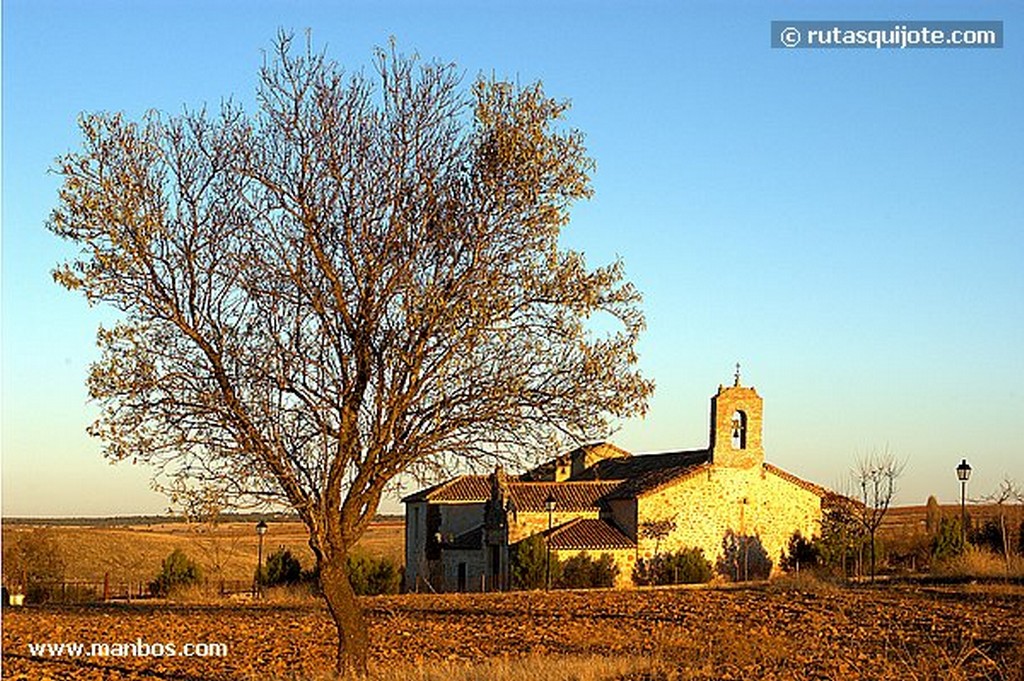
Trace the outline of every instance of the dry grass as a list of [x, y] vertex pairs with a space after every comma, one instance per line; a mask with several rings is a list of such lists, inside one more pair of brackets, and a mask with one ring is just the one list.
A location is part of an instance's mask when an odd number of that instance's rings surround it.
[[616, 657], [568, 655], [561, 656], [499, 657], [477, 663], [449, 662], [428, 665], [409, 663], [387, 666], [374, 666], [367, 677], [348, 676], [342, 681], [392, 681], [397, 678], [409, 681], [534, 681], [541, 679], [548, 681], [609, 681], [627, 679], [641, 679], [645, 681], [668, 680], [679, 678], [673, 670], [656, 659], [628, 656]]
[[767, 588], [774, 591], [812, 593], [819, 594], [837, 592], [841, 587], [835, 583], [823, 578], [813, 571], [805, 570], [798, 573], [786, 573], [775, 578], [770, 581]]
[[936, 567], [934, 572], [939, 575], [957, 577], [997, 578], [1002, 577], [1024, 578], [1024, 557], [1010, 555], [1009, 565], [1004, 556], [974, 547], [970, 547], [959, 555], [941, 562]]

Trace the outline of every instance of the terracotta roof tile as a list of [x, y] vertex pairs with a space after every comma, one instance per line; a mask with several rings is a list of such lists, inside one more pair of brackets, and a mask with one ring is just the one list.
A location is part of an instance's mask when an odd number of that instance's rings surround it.
[[556, 511], [575, 511], [596, 510], [600, 499], [617, 488], [620, 483], [613, 481], [587, 481], [583, 482], [513, 482], [508, 485], [509, 495], [517, 512], [546, 512], [546, 499], [551, 494], [556, 502]]
[[577, 518], [552, 530], [549, 537], [550, 547], [554, 550], [601, 550], [632, 549], [636, 548], [636, 543], [607, 521], [598, 519], [587, 519]]
[[420, 491], [402, 499], [404, 503], [423, 501], [455, 503], [485, 503], [490, 497], [490, 483], [487, 475], [463, 475]]
[[694, 450], [639, 455], [606, 459], [598, 462], [589, 469], [583, 472], [579, 479], [610, 480], [623, 480], [634, 479], [644, 474], [653, 472], [692, 466], [710, 460], [710, 453], [708, 449]]
[[684, 479], [704, 471], [711, 464], [704, 462], [688, 465], [683, 465], [657, 470], [652, 470], [641, 474], [636, 477], [622, 482], [614, 492], [608, 495], [608, 499], [615, 499], [634, 498], [659, 491], [672, 484], [679, 482]]

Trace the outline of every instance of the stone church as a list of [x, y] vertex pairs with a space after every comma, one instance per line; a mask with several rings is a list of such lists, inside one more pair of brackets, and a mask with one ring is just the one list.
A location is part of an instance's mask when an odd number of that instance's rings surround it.
[[409, 590], [460, 591], [500, 590], [509, 587], [509, 548], [535, 534], [543, 535], [552, 554], [564, 559], [584, 551], [594, 557], [608, 552], [620, 568], [616, 586], [630, 586], [635, 560], [697, 546], [712, 565], [721, 564], [730, 539], [757, 543], [774, 572], [791, 536], [798, 530], [805, 538], [818, 534], [825, 489], [766, 463], [762, 441], [762, 399], [754, 388], [741, 385], [738, 370], [733, 386], [720, 387], [711, 400], [710, 441], [707, 449], [635, 455], [609, 443], [588, 444], [515, 477], [498, 470], [490, 475], [462, 475], [406, 497], [405, 575]]

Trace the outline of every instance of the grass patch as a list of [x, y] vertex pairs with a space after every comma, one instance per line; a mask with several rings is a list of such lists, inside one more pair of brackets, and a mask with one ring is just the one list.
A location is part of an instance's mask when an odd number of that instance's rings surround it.
[[541, 679], [548, 681], [673, 681], [678, 678], [674, 671], [659, 661], [640, 657], [618, 657], [569, 655], [555, 656], [502, 657], [478, 662], [464, 662], [458, 661], [423, 664], [414, 662], [385, 666], [372, 666], [369, 675], [365, 677], [349, 675], [339, 680], [329, 674], [303, 681], [392, 681], [397, 678], [406, 681], [534, 681]]
[[975, 578], [997, 578], [1001, 577], [1018, 578], [1024, 578], [1024, 557], [1011, 555], [1009, 561], [1002, 555], [974, 547], [970, 547], [959, 555], [942, 561], [935, 567], [934, 574], [947, 577]]

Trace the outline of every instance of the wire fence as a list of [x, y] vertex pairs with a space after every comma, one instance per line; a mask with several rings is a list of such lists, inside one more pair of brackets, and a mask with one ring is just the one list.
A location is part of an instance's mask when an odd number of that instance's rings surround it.
[[[11, 594], [23, 593], [23, 597], [17, 601], [32, 604], [79, 604], [114, 601], [128, 602], [152, 599], [157, 597], [148, 581], [126, 581], [114, 582], [108, 578], [100, 581], [76, 580], [33, 582], [23, 589], [10, 589], [4, 587], [4, 605], [12, 603]], [[212, 582], [208, 582], [198, 587], [207, 594], [228, 597], [243, 595], [254, 595], [254, 585], [252, 581], [244, 580], [219, 580]]]

